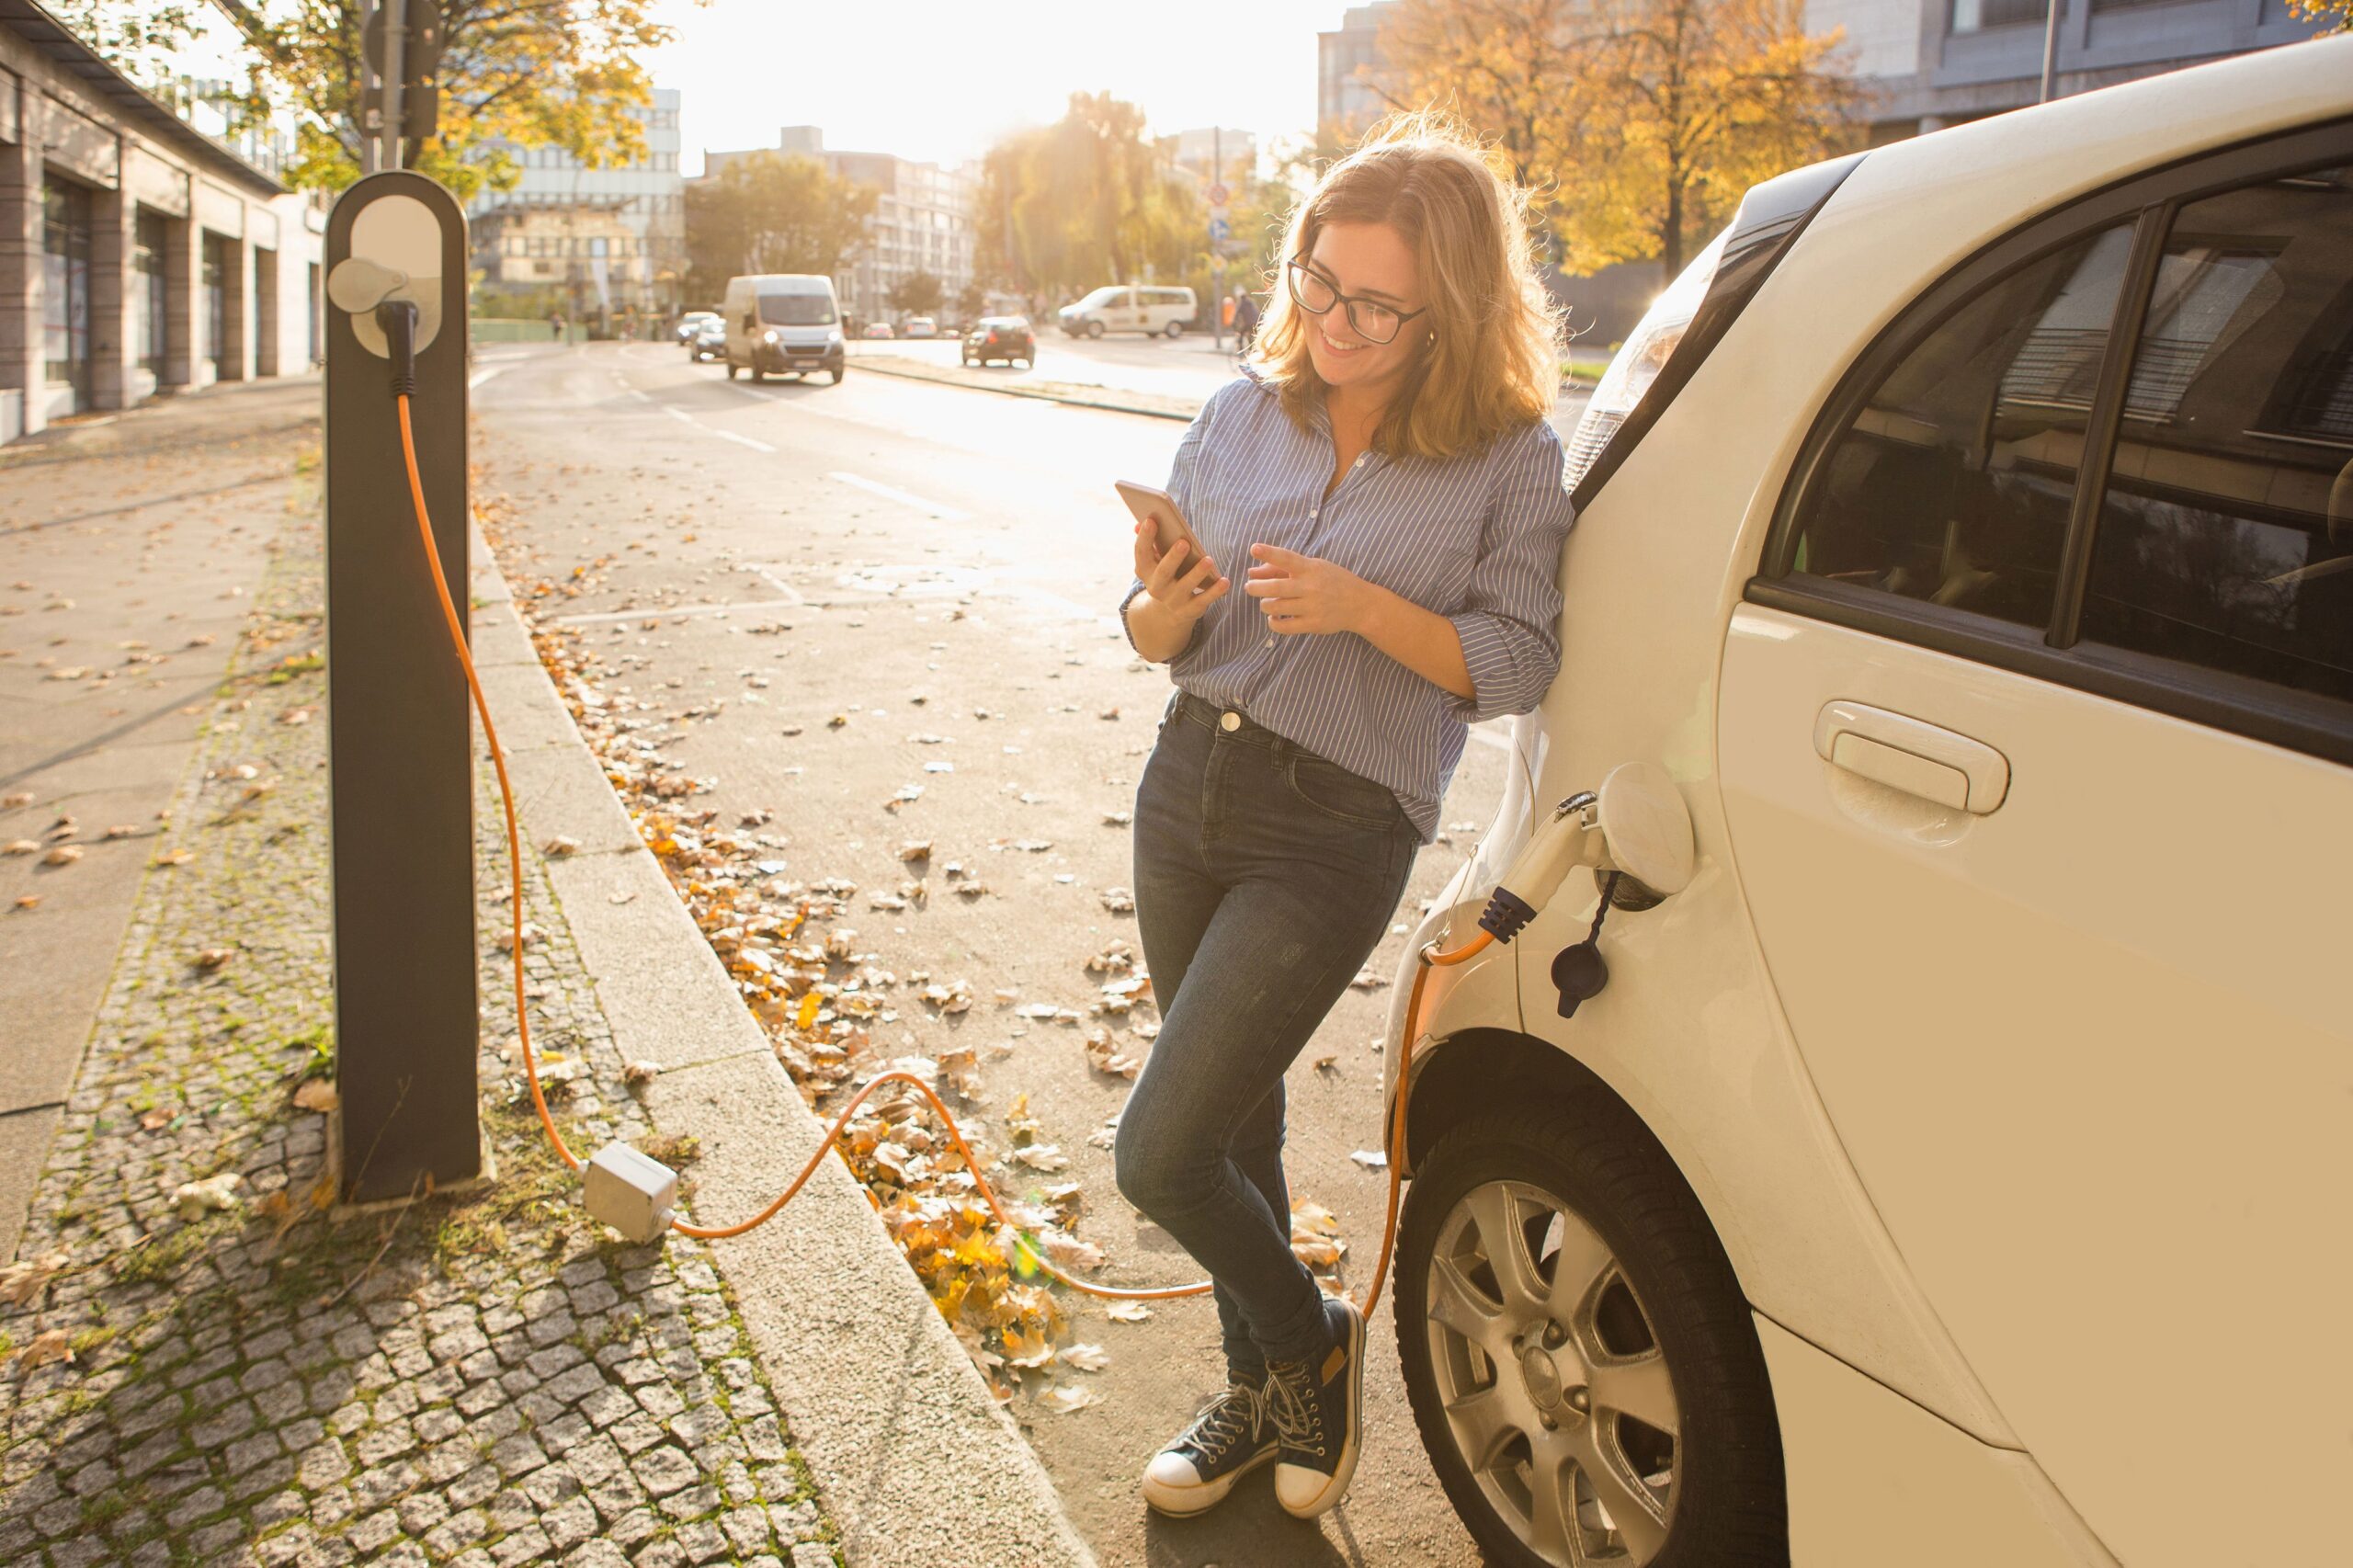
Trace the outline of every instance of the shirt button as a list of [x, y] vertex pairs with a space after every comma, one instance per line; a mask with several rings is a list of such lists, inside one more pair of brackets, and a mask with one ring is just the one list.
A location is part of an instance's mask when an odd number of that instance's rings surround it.
[[1233, 732], [1239, 728], [1241, 718], [1237, 712], [1231, 710], [1222, 711], [1219, 722], [1221, 728], [1228, 732]]
[[1312, 508], [1309, 515], [1312, 521], [1318, 517], [1318, 508]]
[[1264, 646], [1270, 648], [1275, 645], [1276, 639], [1270, 635], [1265, 639]]

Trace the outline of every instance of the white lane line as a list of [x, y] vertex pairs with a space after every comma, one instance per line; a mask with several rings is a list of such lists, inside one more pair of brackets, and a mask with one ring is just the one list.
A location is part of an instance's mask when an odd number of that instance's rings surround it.
[[555, 618], [558, 625], [575, 625], [638, 620], [658, 620], [676, 618], [745, 613], [805, 607], [805, 602], [797, 594], [790, 599], [676, 607], [647, 608], [622, 611], [577, 614]]
[[803, 602], [798, 590], [777, 574], [784, 569], [780, 565], [759, 563], [745, 563], [742, 569], [753, 573], [779, 593], [794, 603]]
[[855, 426], [869, 432], [879, 432], [928, 444], [935, 444], [939, 438], [938, 432], [912, 429], [880, 420], [824, 408], [806, 399], [785, 400], [774, 392], [726, 381], [727, 388], [763, 403], [788, 408], [797, 414], [808, 415]]
[[659, 405], [665, 413], [682, 422], [699, 429], [703, 428], [689, 415], [680, 409], [667, 403]]
[[703, 427], [710, 429], [710, 433], [764, 453], [773, 453], [778, 449], [770, 445], [729, 430]]
[[969, 518], [968, 513], [846, 472], [835, 471], [825, 475], [830, 479], [901, 504], [945, 521], [961, 521]]
[[469, 377], [468, 383], [469, 392], [478, 389], [487, 381], [511, 367], [506, 364], [497, 364], [476, 371]]
[[[774, 453], [778, 449], [766, 443], [729, 431], [705, 426], [689, 415], [674, 405], [661, 403], [658, 406], [666, 414], [704, 434], [729, 440], [764, 453]], [[634, 393], [648, 402], [654, 401], [642, 392]]]

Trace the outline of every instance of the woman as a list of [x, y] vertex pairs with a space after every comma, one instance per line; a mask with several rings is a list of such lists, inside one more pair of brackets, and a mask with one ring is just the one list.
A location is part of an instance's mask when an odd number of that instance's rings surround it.
[[[1229, 1384], [1146, 1469], [1143, 1495], [1163, 1513], [1195, 1514], [1222, 1499], [1242, 1474], [1274, 1458], [1278, 1500], [1292, 1515], [1311, 1518], [1338, 1503], [1356, 1466], [1365, 1326], [1352, 1302], [1324, 1297], [1289, 1247], [1282, 1075], [1385, 931], [1420, 845], [1428, 843], [1470, 722], [1533, 709], [1559, 666], [1557, 569], [1571, 517], [1559, 439], [1546, 422], [1559, 381], [1555, 318], [1531, 267], [1518, 193], [1444, 126], [1415, 118], [1385, 129], [1330, 172], [1294, 213], [1253, 367], [1211, 397], [1181, 441], [1168, 486], [1202, 544], [1203, 559], [1163, 558], [1141, 526], [1123, 619], [1141, 656], [1167, 663], [1176, 687], [1140, 785], [1133, 819], [1137, 915], [1164, 1026], [1118, 1127], [1117, 1182], [1131, 1204], [1178, 1240], [1213, 1277]], [[1217, 564], [1250, 561], [1241, 597]]]

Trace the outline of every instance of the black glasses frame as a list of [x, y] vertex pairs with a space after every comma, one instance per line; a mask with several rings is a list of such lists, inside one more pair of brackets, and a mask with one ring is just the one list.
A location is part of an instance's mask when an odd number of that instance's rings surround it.
[[[1292, 301], [1302, 310], [1320, 317], [1336, 307], [1344, 308], [1349, 326], [1375, 347], [1393, 342], [1405, 323], [1431, 310], [1428, 305], [1408, 312], [1368, 298], [1343, 293], [1333, 281], [1299, 258], [1291, 258], [1286, 265], [1287, 287]], [[1385, 338], [1374, 335], [1355, 314], [1353, 306], [1360, 302], [1394, 317], [1398, 324]], [[1333, 302], [1320, 309], [1308, 305], [1299, 292], [1299, 278], [1304, 273], [1333, 291]]]

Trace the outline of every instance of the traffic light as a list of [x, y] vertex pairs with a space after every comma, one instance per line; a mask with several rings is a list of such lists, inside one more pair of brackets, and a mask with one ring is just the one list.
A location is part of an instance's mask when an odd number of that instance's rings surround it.
[[[404, 23], [405, 37], [401, 67], [401, 137], [413, 144], [431, 138], [438, 127], [438, 85], [443, 45], [443, 25], [439, 0], [405, 0]], [[380, 6], [370, 16], [362, 34], [362, 53], [371, 74], [380, 80], [385, 73], [387, 12]], [[384, 131], [382, 93], [373, 85], [363, 88], [359, 125], [364, 136], [380, 137]]]

